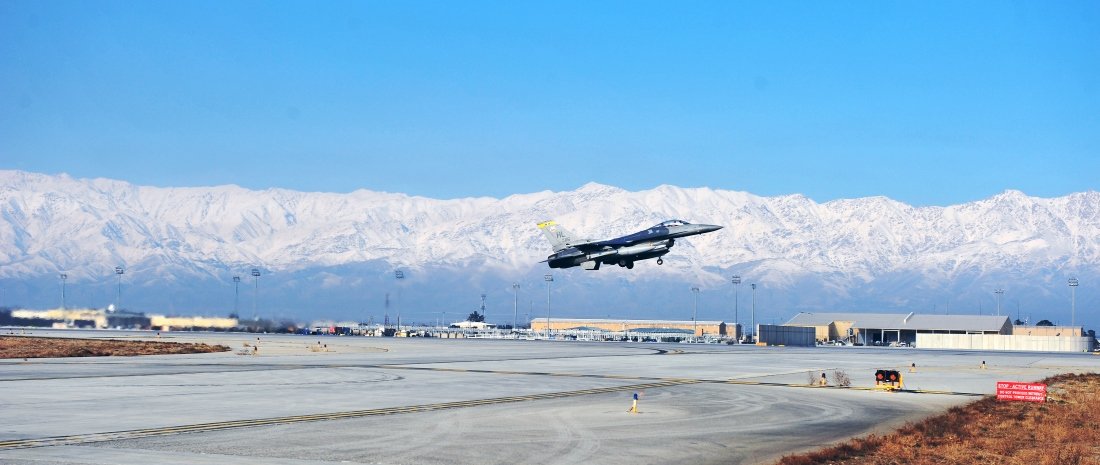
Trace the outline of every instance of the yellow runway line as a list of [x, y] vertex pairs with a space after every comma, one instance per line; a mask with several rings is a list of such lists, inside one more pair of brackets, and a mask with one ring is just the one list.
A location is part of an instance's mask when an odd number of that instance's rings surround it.
[[64, 445], [71, 445], [169, 435], [275, 425], [336, 420], [444, 410], [489, 405], [600, 394], [661, 388], [702, 382], [698, 380], [682, 379], [639, 384], [537, 394], [418, 405], [339, 412], [254, 419], [237, 420], [131, 430], [5, 441], [0, 442], [0, 451], [5, 450]]

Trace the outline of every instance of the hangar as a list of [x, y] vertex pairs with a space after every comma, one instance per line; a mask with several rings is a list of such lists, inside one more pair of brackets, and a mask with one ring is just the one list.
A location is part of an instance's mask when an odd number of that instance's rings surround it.
[[805, 312], [797, 314], [783, 326], [814, 327], [817, 341], [842, 341], [867, 345], [915, 344], [918, 333], [927, 334], [991, 334], [1010, 335], [1014, 331], [1010, 319], [1006, 316], [917, 314], [913, 312], [906, 314], [864, 313], [845, 312], [841, 313], [810, 313]]

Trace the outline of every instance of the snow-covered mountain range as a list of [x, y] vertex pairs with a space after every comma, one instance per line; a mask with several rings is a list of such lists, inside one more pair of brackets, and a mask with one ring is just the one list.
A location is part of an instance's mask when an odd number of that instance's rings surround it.
[[[666, 186], [636, 193], [593, 183], [568, 192], [538, 192], [507, 197], [443, 200], [362, 190], [345, 194], [300, 192], [278, 189], [254, 191], [235, 186], [172, 188], [138, 186], [115, 180], [87, 179], [0, 170], [0, 306], [53, 307], [60, 305], [62, 272], [69, 306], [105, 306], [120, 298], [123, 307], [150, 312], [225, 314], [237, 307], [242, 315], [278, 316], [305, 319], [321, 317], [377, 320], [401, 310], [407, 320], [458, 319], [477, 308], [484, 292], [490, 321], [512, 323], [515, 297], [520, 319], [545, 315], [547, 287], [542, 275], [552, 272], [541, 261], [552, 252], [534, 224], [552, 218], [581, 237], [606, 238], [629, 233], [671, 218], [726, 226], [720, 231], [679, 241], [660, 267], [651, 259], [630, 270], [619, 268], [553, 270], [552, 310], [562, 316], [690, 318], [694, 303], [690, 287], [699, 285], [698, 318], [732, 320], [735, 306], [744, 324], [752, 308], [750, 283], [756, 283], [756, 322], [781, 321], [799, 311], [915, 311], [923, 313], [995, 313], [997, 288], [1003, 288], [1002, 313], [1069, 324], [1069, 276], [1078, 277], [1077, 322], [1096, 323], [1097, 293], [1089, 289], [1100, 277], [1100, 192], [1089, 191], [1056, 198], [1036, 198], [1011, 190], [985, 200], [946, 207], [913, 207], [881, 196], [819, 203], [800, 195], [762, 197], [743, 192]], [[123, 266], [120, 297], [114, 267]], [[729, 280], [735, 274], [744, 280], [736, 290]], [[262, 273], [256, 281], [249, 273], [254, 267]], [[242, 277], [237, 292], [231, 277]], [[514, 295], [512, 282], [522, 285]]]

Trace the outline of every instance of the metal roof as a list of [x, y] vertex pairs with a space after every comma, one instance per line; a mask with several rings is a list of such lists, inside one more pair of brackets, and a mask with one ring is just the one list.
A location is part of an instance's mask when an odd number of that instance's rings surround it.
[[920, 314], [912, 313], [905, 314], [869, 313], [842, 312], [838, 313], [811, 313], [803, 312], [795, 316], [784, 325], [791, 326], [825, 326], [835, 321], [852, 322], [852, 327], [864, 329], [942, 330], [965, 331], [1001, 331], [1009, 322], [1009, 316]]

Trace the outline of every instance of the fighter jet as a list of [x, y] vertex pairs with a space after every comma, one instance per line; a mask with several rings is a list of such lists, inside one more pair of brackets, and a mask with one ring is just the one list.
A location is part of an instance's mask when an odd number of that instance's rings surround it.
[[615, 264], [632, 270], [635, 261], [657, 258], [657, 265], [663, 264], [662, 256], [668, 253], [673, 246], [676, 238], [707, 233], [721, 229], [721, 226], [702, 224], [691, 224], [681, 220], [668, 220], [644, 230], [622, 237], [601, 241], [579, 240], [552, 220], [539, 223], [538, 226], [550, 242], [555, 252], [544, 261], [551, 268], [565, 268], [581, 266], [586, 270], [598, 270], [601, 264]]

